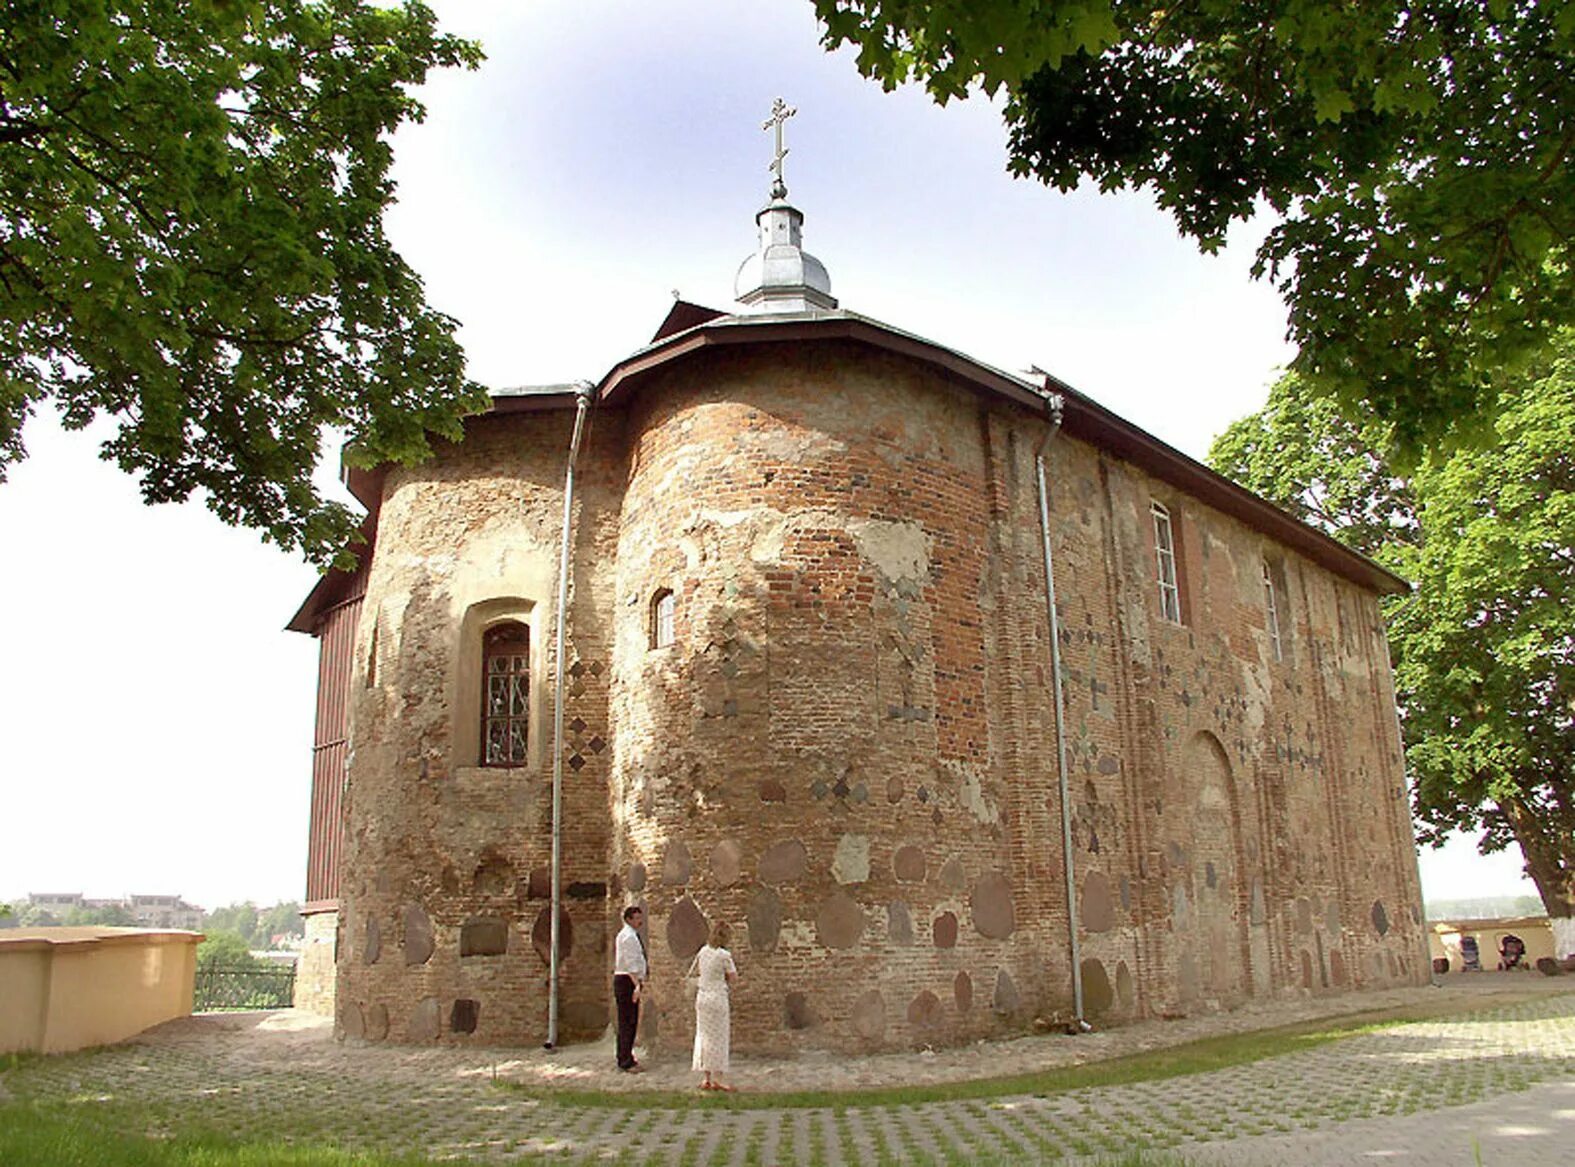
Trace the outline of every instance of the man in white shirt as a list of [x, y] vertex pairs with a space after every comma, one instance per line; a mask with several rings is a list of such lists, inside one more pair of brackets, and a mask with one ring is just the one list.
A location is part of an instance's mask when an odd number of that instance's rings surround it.
[[648, 973], [645, 945], [639, 931], [644, 922], [644, 912], [639, 906], [629, 906], [623, 913], [624, 923], [615, 940], [613, 987], [617, 1011], [617, 1067], [624, 1072], [643, 1072], [633, 1055], [641, 995]]

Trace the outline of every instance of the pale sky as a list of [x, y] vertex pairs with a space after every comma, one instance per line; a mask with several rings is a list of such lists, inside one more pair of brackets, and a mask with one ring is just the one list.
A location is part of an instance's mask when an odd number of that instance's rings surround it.
[[[388, 229], [437, 306], [460, 320], [472, 376], [491, 386], [592, 379], [649, 339], [678, 290], [687, 299], [726, 310], [737, 265], [754, 249], [754, 215], [767, 197], [770, 138], [760, 127], [778, 94], [799, 110], [788, 126], [787, 184], [805, 219], [805, 248], [825, 262], [841, 305], [1010, 369], [1037, 364], [1196, 458], [1229, 422], [1257, 408], [1289, 355], [1279, 298], [1247, 275], [1261, 225], [1240, 230], [1223, 256], [1203, 257], [1144, 196], [1063, 195], [1007, 175], [999, 111], [981, 97], [939, 109], [915, 89], [888, 94], [858, 76], [851, 53], [825, 54], [808, 0], [459, 1], [436, 4], [446, 29], [481, 39], [489, 58], [477, 73], [441, 73], [425, 89], [429, 118], [396, 138], [399, 199]], [[25, 432], [31, 456], [0, 489], [0, 609], [7, 613], [0, 686], [5, 743], [0, 899], [47, 891], [178, 893], [202, 906], [303, 897], [317, 644], [282, 628], [316, 580], [314, 569], [223, 524], [198, 504], [144, 508], [130, 480], [97, 459], [91, 438], [64, 434], [46, 415]], [[1481, 860], [1468, 842], [1422, 859], [1428, 897], [1533, 893], [1516, 856]]]

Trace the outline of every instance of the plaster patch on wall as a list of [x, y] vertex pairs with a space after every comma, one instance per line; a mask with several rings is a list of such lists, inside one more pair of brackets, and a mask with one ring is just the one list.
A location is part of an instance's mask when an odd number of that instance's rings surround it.
[[999, 805], [986, 795], [983, 789], [981, 776], [975, 771], [956, 767], [959, 772], [959, 787], [958, 794], [959, 804], [979, 822], [988, 825], [998, 823], [1000, 819]]
[[853, 518], [847, 522], [847, 529], [854, 539], [862, 555], [890, 581], [911, 580], [922, 584], [929, 582], [928, 537], [920, 523]]

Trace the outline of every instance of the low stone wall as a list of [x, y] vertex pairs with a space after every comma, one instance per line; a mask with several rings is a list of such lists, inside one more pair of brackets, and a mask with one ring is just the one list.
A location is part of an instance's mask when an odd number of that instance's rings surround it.
[[1463, 967], [1460, 945], [1462, 936], [1474, 936], [1478, 942], [1480, 963], [1484, 970], [1495, 970], [1500, 962], [1500, 949], [1505, 935], [1515, 935], [1525, 943], [1525, 953], [1520, 963], [1522, 967], [1534, 968], [1540, 958], [1562, 957], [1565, 953], [1556, 951], [1555, 939], [1550, 920], [1546, 917], [1516, 917], [1506, 918], [1429, 921], [1428, 936], [1430, 955], [1435, 961], [1441, 958], [1449, 960], [1449, 972], [1460, 972]]
[[100, 927], [19, 928], [0, 937], [0, 1053], [24, 1051], [55, 1053], [119, 1042], [157, 1024], [192, 1013], [197, 945], [203, 937], [196, 932]]
[[294, 996], [294, 1007], [318, 1016], [334, 1016], [337, 938], [339, 914], [335, 909], [304, 912], [305, 940], [297, 966]]

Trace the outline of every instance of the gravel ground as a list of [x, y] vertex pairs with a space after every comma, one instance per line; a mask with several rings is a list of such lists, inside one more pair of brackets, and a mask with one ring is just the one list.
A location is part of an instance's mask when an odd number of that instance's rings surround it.
[[[198, 1125], [246, 1137], [275, 1136], [383, 1151], [481, 1159], [736, 1165], [784, 1163], [967, 1163], [1094, 1159], [1135, 1149], [1166, 1150], [1188, 1163], [1221, 1165], [1384, 1162], [1565, 1164], [1575, 1143], [1575, 981], [1489, 972], [1431, 987], [1251, 1007], [1211, 1017], [1139, 1024], [1080, 1037], [1040, 1036], [939, 1051], [850, 1058], [735, 1059], [735, 1082], [756, 1093], [813, 1089], [849, 1092], [839, 1107], [725, 1110], [641, 1094], [694, 1088], [686, 1059], [668, 1058], [637, 1077], [614, 1072], [610, 1041], [547, 1052], [339, 1044], [324, 1020], [294, 1012], [207, 1015], [171, 1023], [115, 1048], [25, 1062], [0, 1076], [0, 1100], [115, 1109], [155, 1133]], [[1131, 1085], [901, 1105], [860, 1105], [859, 1088], [931, 1084], [1025, 1073], [1158, 1049], [1202, 1038], [1369, 1010], [1443, 1007], [1452, 1015], [1360, 1035], [1229, 1069]], [[561, 1086], [628, 1095], [596, 1106], [553, 1097]]]

